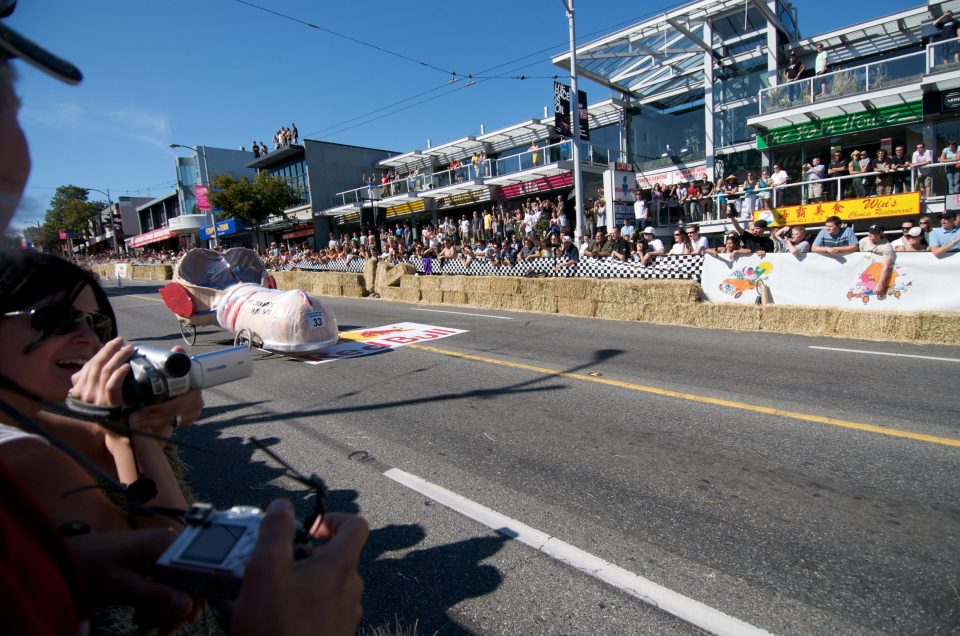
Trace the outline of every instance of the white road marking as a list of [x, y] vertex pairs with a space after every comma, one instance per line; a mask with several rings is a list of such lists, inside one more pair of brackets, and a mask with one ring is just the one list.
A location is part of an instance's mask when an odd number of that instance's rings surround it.
[[752, 634], [757, 635], [770, 635], [767, 631], [744, 622], [700, 602], [689, 598], [626, 570], [518, 521], [416, 476], [394, 468], [383, 473], [386, 477], [482, 524], [505, 536], [521, 542], [584, 573], [713, 634], [736, 636]]
[[480, 317], [484, 317], [507, 320], [511, 320], [514, 318], [501, 316], [482, 314], [453, 311], [417, 308], [416, 311], [420, 311], [438, 313], [453, 314], [471, 316]]
[[860, 350], [840, 348], [813, 346], [808, 347], [812, 349], [834, 351], [862, 354], [901, 357], [950, 362], [960, 362], [960, 359], [952, 358], [925, 356], [910, 354], [903, 354], [887, 352]]

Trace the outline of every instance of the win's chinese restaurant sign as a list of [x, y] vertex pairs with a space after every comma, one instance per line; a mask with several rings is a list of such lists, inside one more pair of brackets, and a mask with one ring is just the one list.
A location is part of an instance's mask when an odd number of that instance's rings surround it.
[[920, 192], [913, 192], [895, 195], [807, 204], [754, 212], [754, 220], [766, 220], [769, 226], [801, 225], [823, 223], [829, 216], [837, 216], [843, 220], [860, 220], [911, 215], [917, 215], [920, 211]]

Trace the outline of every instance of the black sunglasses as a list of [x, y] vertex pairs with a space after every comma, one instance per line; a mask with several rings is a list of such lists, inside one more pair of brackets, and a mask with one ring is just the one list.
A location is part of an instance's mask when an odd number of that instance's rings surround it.
[[104, 313], [83, 311], [71, 306], [65, 306], [59, 303], [54, 303], [28, 310], [9, 312], [1, 316], [6, 317], [29, 316], [31, 328], [39, 334], [41, 341], [54, 335], [64, 335], [72, 333], [79, 328], [81, 321], [85, 321], [101, 342], [108, 342], [115, 334], [114, 322], [112, 317]]

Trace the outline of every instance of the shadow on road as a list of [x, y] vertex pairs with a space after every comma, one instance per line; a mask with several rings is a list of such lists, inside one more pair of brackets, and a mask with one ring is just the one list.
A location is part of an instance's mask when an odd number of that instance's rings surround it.
[[[498, 535], [479, 537], [419, 550], [409, 550], [426, 539], [426, 530], [420, 524], [395, 524], [371, 530], [359, 567], [365, 583], [363, 625], [373, 627], [390, 623], [408, 627], [417, 622], [421, 634], [471, 634], [447, 616], [448, 610], [464, 600], [488, 594], [500, 585], [502, 576], [496, 567], [480, 564], [499, 551], [508, 539]], [[258, 406], [257, 402], [205, 408], [205, 417], [222, 417], [220, 422], [209, 421], [178, 433], [188, 445], [180, 448], [185, 478], [200, 500], [211, 502], [220, 510], [235, 505], [254, 505], [264, 509], [274, 498], [285, 497], [294, 502], [298, 518], [304, 519], [313, 511], [314, 496], [307, 488], [285, 487], [289, 480], [279, 481], [286, 471], [241, 438], [223, 436], [223, 430], [238, 423], [229, 417], [231, 412]], [[325, 501], [328, 512], [361, 513], [358, 491], [350, 489], [330, 490]], [[264, 438], [259, 441], [267, 447], [279, 444], [278, 438]]]

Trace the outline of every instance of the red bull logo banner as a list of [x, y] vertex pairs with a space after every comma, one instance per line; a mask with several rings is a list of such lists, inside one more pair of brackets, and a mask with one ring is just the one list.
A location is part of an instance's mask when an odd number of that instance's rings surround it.
[[340, 340], [335, 344], [322, 350], [299, 358], [308, 364], [322, 364], [344, 359], [361, 357], [385, 352], [404, 346], [423, 343], [464, 333], [465, 330], [406, 322], [396, 324], [344, 332], [340, 332]]

